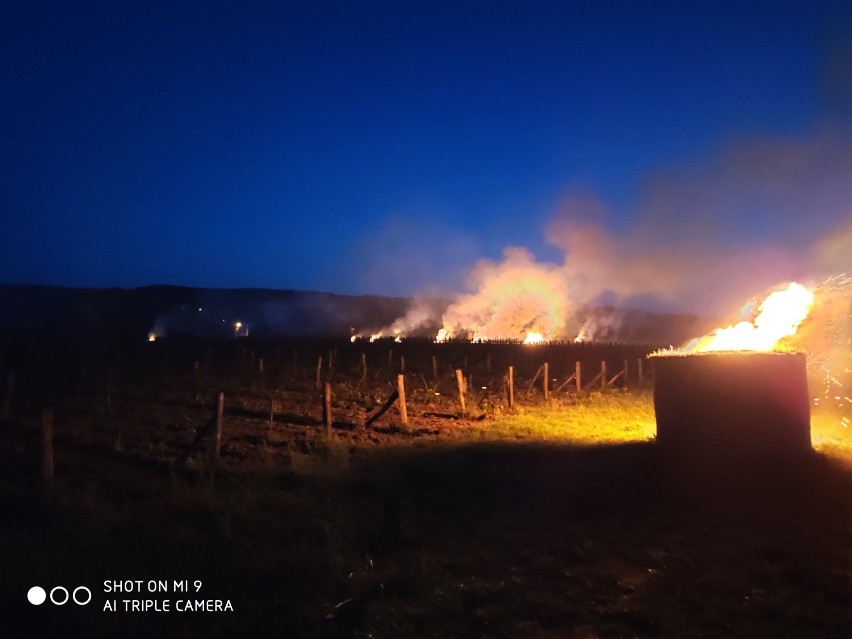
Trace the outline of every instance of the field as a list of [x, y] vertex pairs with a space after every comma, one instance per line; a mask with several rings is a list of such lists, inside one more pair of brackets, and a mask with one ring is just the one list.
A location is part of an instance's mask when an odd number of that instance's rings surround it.
[[[41, 338], [3, 343], [9, 409], [0, 429], [0, 498], [2, 502], [2, 600], [6, 636], [335, 637], [846, 637], [852, 625], [852, 571], [850, 565], [852, 438], [832, 415], [813, 414], [814, 456], [778, 465], [672, 459], [655, 448], [650, 365], [639, 382], [637, 361], [648, 349], [608, 345], [431, 344], [427, 342], [231, 341], [81, 342]], [[89, 586], [94, 596], [88, 606], [29, 606], [25, 593], [32, 586]], [[174, 464], [215, 416], [218, 392], [225, 393], [220, 460], [211, 460], [209, 438], [180, 465]], [[602, 393], [598, 385], [579, 395], [571, 384], [554, 393], [581, 361], [585, 386], [605, 363], [612, 378], [627, 360], [629, 370]], [[54, 409], [54, 479], [43, 481], [41, 420], [43, 407]], [[168, 580], [168, 593], [104, 593], [104, 580]], [[408, 426], [402, 426], [397, 403], [370, 427], [364, 426], [396, 388], [404, 357]], [[174, 601], [181, 598], [229, 601], [234, 612], [177, 612]], [[124, 612], [123, 599], [171, 600], [170, 611]], [[316, 367], [321, 356], [320, 381], [331, 383], [331, 429], [324, 428]], [[465, 413], [459, 407], [455, 369], [462, 369], [467, 388]], [[536, 372], [548, 361], [551, 393], [546, 402]], [[505, 379], [510, 364], [514, 372], [515, 406], [508, 408]], [[174, 581], [202, 582], [197, 594], [174, 593]], [[107, 600], [117, 600], [119, 611], [103, 611]]]

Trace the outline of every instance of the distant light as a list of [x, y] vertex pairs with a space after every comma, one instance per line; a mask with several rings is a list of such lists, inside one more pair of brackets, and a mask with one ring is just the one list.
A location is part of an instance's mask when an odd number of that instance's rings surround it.
[[149, 342], [153, 342], [156, 341], [157, 337], [156, 333], [152, 332], [149, 332], [148, 336], [148, 340]]

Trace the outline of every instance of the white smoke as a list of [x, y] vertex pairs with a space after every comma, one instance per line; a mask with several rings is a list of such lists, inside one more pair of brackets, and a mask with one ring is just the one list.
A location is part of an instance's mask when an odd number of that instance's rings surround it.
[[[653, 173], [642, 184], [628, 224], [613, 232], [612, 214], [604, 201], [592, 195], [566, 195], [546, 233], [547, 240], [565, 253], [564, 263], [540, 263], [524, 248], [507, 248], [502, 262], [481, 261], [470, 271], [468, 291], [456, 297], [442, 316], [442, 336], [478, 339], [522, 339], [530, 332], [540, 333], [548, 339], [576, 337], [569, 330], [578, 308], [603, 305], [673, 312], [696, 312], [711, 318], [721, 317], [750, 297], [787, 281], [814, 283], [838, 272], [852, 272], [852, 132], [845, 129], [822, 130], [797, 140], [740, 140], [727, 144], [698, 165]], [[621, 315], [614, 309], [611, 317], [597, 313], [581, 331], [583, 339], [618, 332]], [[412, 318], [402, 318], [390, 330], [406, 334]]]

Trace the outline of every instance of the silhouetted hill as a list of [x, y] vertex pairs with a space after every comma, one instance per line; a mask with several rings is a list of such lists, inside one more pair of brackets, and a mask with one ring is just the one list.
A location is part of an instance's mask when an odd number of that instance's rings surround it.
[[145, 334], [152, 330], [169, 334], [220, 335], [234, 334], [234, 323], [239, 322], [253, 334], [328, 335], [349, 335], [352, 328], [364, 329], [388, 324], [404, 313], [410, 303], [408, 299], [374, 296], [353, 296], [314, 292], [262, 289], [210, 289], [163, 285], [126, 289], [117, 288], [99, 289], [19, 285], [0, 285], [0, 329], [7, 330], [42, 331], [75, 334]]
[[[265, 289], [214, 289], [159, 285], [131, 289], [113, 288], [71, 288], [29, 285], [0, 285], [0, 330], [76, 335], [142, 337], [153, 331], [158, 335], [232, 336], [236, 334], [345, 337], [355, 332], [370, 332], [389, 325], [408, 311], [413, 301], [409, 298], [339, 295], [330, 293]], [[580, 308], [573, 321], [588, 341], [625, 342], [652, 344], [677, 344], [695, 335], [698, 318], [693, 315], [663, 315], [632, 309], [609, 307]], [[434, 335], [447, 301], [431, 300], [436, 324], [423, 327], [423, 334]]]

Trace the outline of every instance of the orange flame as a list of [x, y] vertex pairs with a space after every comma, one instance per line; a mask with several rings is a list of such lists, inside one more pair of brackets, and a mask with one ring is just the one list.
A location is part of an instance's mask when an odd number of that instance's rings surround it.
[[544, 342], [544, 336], [540, 333], [532, 332], [528, 332], [525, 339], [523, 341], [524, 344], [540, 344]]
[[723, 351], [770, 351], [778, 347], [780, 341], [784, 338], [795, 334], [800, 324], [807, 316], [813, 304], [814, 295], [812, 290], [793, 281], [785, 289], [773, 292], [761, 304], [758, 308], [759, 313], [752, 322], [743, 321], [723, 329], [718, 329], [711, 335], [700, 338], [695, 344], [685, 348], [690, 352]]

